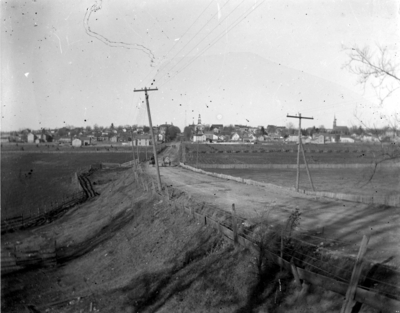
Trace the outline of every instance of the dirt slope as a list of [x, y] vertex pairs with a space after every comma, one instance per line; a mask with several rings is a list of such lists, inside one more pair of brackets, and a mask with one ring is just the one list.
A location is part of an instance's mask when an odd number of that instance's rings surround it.
[[[336, 312], [341, 308], [342, 296], [316, 288], [302, 299], [295, 289], [292, 277], [281, 272], [269, 261], [240, 248], [236, 248], [216, 232], [195, 222], [183, 209], [189, 202], [187, 194], [192, 195], [191, 204], [206, 202], [208, 209], [215, 208], [230, 210], [231, 204], [235, 202], [239, 214], [258, 222], [262, 219], [283, 222], [295, 207], [299, 207], [303, 214], [300, 226], [312, 230], [326, 224], [325, 232], [317, 237], [332, 236], [353, 240], [355, 246], [342, 246], [338, 244], [330, 248], [340, 252], [354, 253], [358, 247], [358, 239], [366, 228], [366, 224], [379, 224], [380, 229], [387, 232], [374, 234], [367, 256], [379, 259], [380, 255], [370, 253], [379, 250], [398, 259], [397, 252], [389, 241], [384, 246], [383, 239], [396, 239], [398, 235], [398, 226], [385, 227], [381, 220], [373, 223], [372, 219], [386, 218], [392, 213], [391, 223], [398, 221], [398, 213], [392, 208], [360, 206], [355, 204], [314, 199], [275, 188], [266, 189], [229, 182], [183, 170], [179, 167], [161, 168], [162, 181], [186, 193], [176, 192], [170, 202], [164, 197], [145, 192], [136, 184], [131, 169], [104, 170], [94, 173], [90, 178], [100, 196], [76, 207], [57, 221], [35, 229], [2, 236], [2, 246], [18, 242], [18, 246], [33, 247], [44, 244], [48, 240], [56, 240], [58, 263], [55, 268], [38, 268], [2, 277], [2, 312], [23, 312], [29, 303], [41, 312], [88, 312], [91, 304], [100, 312], [330, 312]], [[364, 210], [373, 214], [370, 219], [358, 221]], [[148, 172], [155, 176], [155, 169], [149, 166]], [[170, 148], [165, 151], [174, 155], [176, 149]], [[375, 312], [363, 307], [362, 312]], [[341, 212], [335, 215], [332, 211]]]
[[[171, 201], [143, 192], [134, 182], [132, 173], [129, 169], [124, 171], [102, 171], [90, 177], [96, 184], [101, 195], [71, 212], [58, 221], [30, 231], [5, 235], [8, 242], [19, 241], [21, 245], [33, 246], [45, 237], [58, 240], [58, 265], [53, 268], [37, 268], [3, 277], [2, 312], [88, 312], [92, 305], [94, 312], [265, 312], [279, 311], [280, 306], [293, 308], [293, 298], [288, 302], [285, 295], [294, 289], [291, 277], [284, 274], [280, 275], [276, 266], [265, 261], [263, 265], [247, 250], [235, 247], [214, 230], [199, 224], [186, 214], [182, 207], [187, 204], [188, 198], [181, 193]], [[326, 301], [323, 307], [335, 311], [340, 307], [341, 297], [332, 293], [318, 292], [304, 302], [305, 308], [323, 297]]]

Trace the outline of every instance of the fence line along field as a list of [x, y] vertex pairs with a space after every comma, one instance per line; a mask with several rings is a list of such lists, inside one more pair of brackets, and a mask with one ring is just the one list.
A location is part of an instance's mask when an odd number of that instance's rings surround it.
[[[400, 187], [400, 167], [396, 168], [386, 168], [378, 167], [374, 173], [372, 168], [364, 168], [354, 169], [350, 168], [334, 169], [310, 169], [313, 183], [317, 191], [325, 191], [339, 193], [346, 193], [360, 195], [393, 196], [398, 195]], [[264, 182], [286, 187], [294, 187], [296, 179], [296, 169], [203, 169], [207, 171], [222, 174], [240, 177], [257, 181]], [[312, 190], [306, 171], [302, 168], [300, 178], [300, 185], [301, 189]]]
[[[392, 148], [391, 146], [369, 145], [332, 144], [328, 145], [310, 145], [304, 146], [312, 177], [316, 190], [364, 195], [397, 195], [400, 188], [400, 160], [383, 163], [394, 166], [386, 167], [379, 165], [375, 170], [374, 162], [379, 161], [385, 151]], [[248, 145], [190, 144], [185, 144], [185, 160], [187, 164], [201, 167], [204, 163], [204, 170], [217, 173], [240, 177], [287, 187], [294, 187], [296, 179], [297, 145], [278, 144], [262, 145]], [[220, 165], [228, 164], [239, 165], [251, 164], [255, 168], [241, 169], [206, 168], [206, 165]], [[300, 178], [300, 185], [302, 189], [311, 189], [306, 172], [302, 166]], [[344, 164], [349, 167], [353, 164], [361, 164], [360, 168], [315, 168], [315, 166], [331, 165]], [[290, 164], [293, 168], [284, 169], [262, 168], [266, 164]], [[303, 164], [302, 155], [299, 163]]]
[[[74, 177], [74, 173], [79, 170], [88, 170], [92, 164], [101, 163], [123, 163], [132, 160], [132, 153], [102, 153], [90, 152], [82, 154], [78, 153], [26, 153], [2, 153], [1, 197], [2, 219], [4, 219], [23, 214], [29, 215], [39, 210], [43, 211], [45, 207], [49, 208], [53, 202], [61, 202], [63, 198], [81, 190], [79, 184]], [[145, 160], [145, 153], [140, 150], [140, 159]]]

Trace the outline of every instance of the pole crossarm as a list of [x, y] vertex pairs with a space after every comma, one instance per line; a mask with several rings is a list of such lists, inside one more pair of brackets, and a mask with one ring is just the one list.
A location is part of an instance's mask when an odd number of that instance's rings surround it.
[[158, 89], [156, 88], [146, 88], [146, 87], [143, 89], [134, 89], [134, 92], [139, 92], [154, 91], [158, 91]]
[[292, 118], [307, 119], [311, 119], [312, 120], [315, 118], [311, 117], [307, 117], [301, 116], [301, 113], [299, 116], [295, 116], [289, 115], [287, 113], [287, 117]]

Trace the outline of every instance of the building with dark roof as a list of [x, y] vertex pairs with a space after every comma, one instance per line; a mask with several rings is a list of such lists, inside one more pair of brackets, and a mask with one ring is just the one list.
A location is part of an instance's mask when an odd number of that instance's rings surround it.
[[333, 126], [332, 131], [332, 133], [336, 134], [340, 134], [345, 135], [349, 134], [349, 130], [347, 126], [337, 126], [336, 117], [334, 116]]

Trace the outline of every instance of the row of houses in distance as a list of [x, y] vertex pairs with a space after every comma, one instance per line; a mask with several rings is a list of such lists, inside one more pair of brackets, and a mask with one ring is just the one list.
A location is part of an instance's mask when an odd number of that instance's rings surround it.
[[[249, 143], [274, 141], [289, 142], [298, 142], [298, 130], [290, 127], [271, 125], [265, 126], [231, 125], [226, 126], [219, 124], [205, 125], [201, 123], [201, 116], [199, 115], [198, 123], [187, 126], [184, 131], [185, 139], [194, 142], [249, 142]], [[372, 130], [365, 130], [360, 127], [355, 127], [349, 128], [346, 126], [338, 126], [336, 123], [336, 118], [334, 118], [333, 127], [329, 129], [322, 127], [318, 128], [312, 127], [300, 130], [303, 142], [310, 142], [323, 144], [340, 142], [344, 143], [365, 142], [400, 142], [400, 131], [390, 129]]]
[[[79, 127], [65, 127], [58, 129], [48, 129], [34, 130], [26, 129], [19, 131], [1, 133], [1, 142], [30, 143], [38, 144], [41, 143], [46, 143], [69, 144], [75, 146], [87, 146], [89, 145], [127, 143], [135, 145], [151, 145], [152, 141], [150, 133], [150, 128], [147, 126], [114, 127], [112, 123], [111, 126], [107, 128], [95, 129]], [[176, 138], [170, 138], [180, 132], [179, 128], [171, 124], [165, 123], [165, 124], [153, 127], [153, 132], [158, 142], [164, 142]]]

